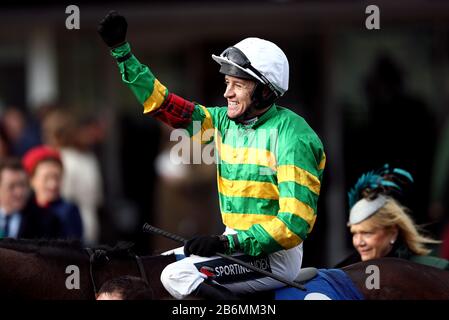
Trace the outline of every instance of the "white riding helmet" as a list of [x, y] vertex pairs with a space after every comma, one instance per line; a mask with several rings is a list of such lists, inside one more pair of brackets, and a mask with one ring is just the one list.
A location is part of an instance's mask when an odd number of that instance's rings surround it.
[[220, 56], [212, 55], [212, 58], [221, 65], [220, 72], [229, 75], [256, 80], [269, 87], [278, 97], [283, 95], [288, 89], [289, 75], [289, 64], [286, 56], [280, 48], [272, 42], [258, 38], [251, 37], [243, 40], [232, 47], [227, 48]]

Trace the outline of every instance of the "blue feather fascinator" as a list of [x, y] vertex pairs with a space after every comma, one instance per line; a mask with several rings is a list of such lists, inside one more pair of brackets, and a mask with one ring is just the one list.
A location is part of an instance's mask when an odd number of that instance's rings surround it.
[[395, 193], [401, 193], [404, 186], [414, 181], [412, 175], [406, 170], [398, 168], [393, 168], [386, 163], [382, 168], [364, 173], [357, 181], [353, 188], [348, 192], [349, 204], [349, 208], [352, 208], [361, 198], [376, 198], [377, 195], [381, 194], [388, 195], [392, 195]]

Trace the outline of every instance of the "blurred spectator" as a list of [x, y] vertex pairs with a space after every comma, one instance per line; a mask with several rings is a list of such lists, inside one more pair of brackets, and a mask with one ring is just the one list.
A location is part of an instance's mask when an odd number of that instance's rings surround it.
[[59, 150], [64, 169], [64, 175], [61, 192], [62, 196], [78, 205], [80, 209], [83, 225], [85, 243], [93, 244], [98, 243], [100, 230], [98, 214], [98, 210], [103, 201], [103, 193], [102, 178], [99, 164], [95, 154], [91, 150], [92, 145], [98, 141], [101, 137], [96, 130], [92, 129], [91, 123], [82, 123], [74, 116], [63, 110], [56, 109], [48, 113], [45, 117], [42, 125], [44, 141], [49, 145]]
[[357, 252], [353, 254], [337, 265], [339, 267], [362, 261], [386, 257], [392, 257], [404, 259], [449, 270], [449, 261], [428, 255], [433, 251], [428, 247], [441, 242], [425, 236], [407, 213], [408, 209], [402, 206], [392, 195], [400, 189], [400, 181], [413, 180], [409, 173], [401, 169], [390, 169], [386, 165], [386, 170], [375, 172], [369, 172], [361, 176], [353, 188], [349, 193], [350, 211], [348, 226], [351, 232], [353, 245]]
[[[395, 257], [446, 269], [449, 269], [449, 262], [428, 255], [432, 252], [430, 245], [440, 243], [423, 235], [407, 213], [407, 209], [399, 204], [395, 199], [380, 196], [374, 200], [363, 199], [360, 203], [355, 205], [351, 211], [351, 217], [368, 215], [364, 220], [357, 219], [356, 222], [348, 224], [352, 234], [354, 248], [357, 250], [357, 254], [353, 254], [340, 265], [346, 265], [358, 262], [384, 257]], [[379, 202], [383, 202], [382, 206], [369, 215], [366, 210]]]
[[59, 238], [61, 233], [61, 227], [58, 219], [53, 213], [43, 208], [38, 207], [35, 203], [29, 196], [29, 187], [26, 173], [19, 160], [9, 158], [1, 161], [0, 166], [0, 238], [6, 237], [17, 238]]
[[10, 156], [11, 148], [10, 142], [8, 137], [4, 129], [2, 124], [0, 122], [0, 160], [3, 159], [4, 159]]
[[426, 104], [415, 94], [406, 89], [403, 71], [390, 55], [383, 53], [377, 57], [368, 73], [364, 83], [364, 88], [368, 106], [368, 112], [366, 122], [362, 123], [349, 122], [344, 126], [346, 133], [344, 155], [348, 159], [346, 169], [349, 179], [354, 178], [359, 172], [386, 162], [394, 166], [399, 166], [409, 170], [415, 179], [414, 185], [398, 199], [402, 203], [411, 209], [411, 215], [418, 224], [428, 223], [430, 219], [427, 213], [430, 201], [429, 196], [431, 170], [433, 161], [435, 134], [434, 120]]
[[140, 278], [132, 276], [122, 276], [120, 277], [111, 279], [103, 284], [100, 289], [97, 295], [96, 300], [151, 300], [153, 295], [151, 290], [145, 282], [145, 281]]
[[10, 152], [13, 156], [22, 157], [24, 153], [32, 147], [40, 144], [41, 143], [39, 126], [32, 120], [27, 118], [23, 111], [16, 107], [8, 107], [2, 115], [1, 123], [10, 142]]
[[158, 211], [155, 205], [160, 203], [157, 193], [158, 181], [154, 166], [154, 162], [160, 145], [160, 127], [156, 120], [150, 117], [137, 117], [126, 112], [121, 112], [117, 118], [117, 129], [120, 133], [120, 141], [118, 141], [117, 167], [119, 171], [116, 175], [120, 178], [120, 184], [114, 193], [108, 212], [115, 234], [122, 239], [136, 243], [136, 251], [140, 254], [147, 254], [154, 248], [158, 248], [152, 238], [141, 232], [141, 226], [145, 222], [157, 225], [154, 218], [165, 213]]
[[30, 178], [31, 186], [34, 192], [34, 200], [39, 207], [46, 208], [56, 214], [60, 221], [62, 228], [61, 238], [68, 239], [76, 239], [81, 240], [83, 235], [82, 223], [80, 213], [78, 207], [72, 203], [67, 201], [61, 197], [60, 193], [63, 174], [63, 167], [59, 152], [56, 150], [46, 146], [37, 146], [28, 151], [22, 159], [23, 165]]
[[[216, 180], [216, 170], [214, 165], [208, 165], [204, 163], [193, 165], [187, 165], [193, 162], [193, 152], [182, 152], [182, 154], [175, 153], [183, 162], [177, 164], [172, 158], [177, 143], [179, 149], [179, 141], [171, 141], [170, 136], [172, 129], [162, 124], [162, 148], [155, 160], [155, 167], [158, 178], [155, 192], [157, 200], [155, 224], [166, 230], [171, 230], [184, 236], [189, 237], [199, 234], [212, 234], [220, 232], [225, 227], [221, 222], [218, 202], [214, 196], [217, 191]], [[161, 251], [173, 248], [173, 242], [162, 237], [154, 237], [154, 247]], [[193, 150], [193, 141], [187, 139], [189, 150]]]

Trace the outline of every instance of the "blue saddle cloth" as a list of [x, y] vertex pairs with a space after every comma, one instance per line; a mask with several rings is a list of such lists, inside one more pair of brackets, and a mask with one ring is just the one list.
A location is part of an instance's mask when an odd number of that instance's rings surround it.
[[290, 287], [280, 288], [275, 291], [275, 300], [320, 300], [318, 299], [327, 300], [327, 299], [334, 300], [364, 300], [363, 296], [355, 286], [351, 279], [342, 270], [336, 269], [319, 269], [318, 274], [304, 285], [307, 290], [303, 291], [299, 289]]

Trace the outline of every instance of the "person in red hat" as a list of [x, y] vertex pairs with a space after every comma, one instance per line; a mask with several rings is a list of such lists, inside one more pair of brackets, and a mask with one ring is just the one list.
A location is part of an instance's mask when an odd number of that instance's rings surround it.
[[58, 151], [48, 146], [41, 145], [30, 149], [24, 156], [22, 160], [23, 165], [30, 179], [30, 184], [34, 192], [34, 201], [40, 207], [47, 208], [55, 214], [59, 219], [61, 223], [61, 237], [68, 239], [76, 239], [81, 240], [83, 236], [83, 232], [81, 216], [78, 207], [74, 204], [63, 199], [60, 194], [62, 178], [63, 178], [63, 167], [60, 155]]

